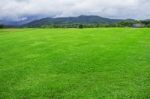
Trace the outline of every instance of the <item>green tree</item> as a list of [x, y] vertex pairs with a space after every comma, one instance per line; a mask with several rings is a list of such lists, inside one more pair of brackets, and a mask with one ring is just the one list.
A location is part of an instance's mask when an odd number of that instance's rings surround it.
[[0, 29], [4, 28], [4, 26], [0, 24]]
[[80, 29], [84, 28], [83, 27], [83, 25], [81, 24], [77, 27]]

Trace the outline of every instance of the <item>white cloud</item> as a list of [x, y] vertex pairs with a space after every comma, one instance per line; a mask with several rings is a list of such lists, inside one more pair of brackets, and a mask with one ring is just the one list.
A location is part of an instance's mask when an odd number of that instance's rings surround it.
[[150, 11], [149, 13], [150, 7], [150, 0], [0, 0], [0, 19], [8, 18], [11, 19], [16, 20], [24, 18], [27, 16], [41, 16], [46, 17], [57, 16], [55, 17], [70, 16], [89, 15], [97, 15], [105, 17], [116, 18], [140, 18], [138, 19], [150, 18]]

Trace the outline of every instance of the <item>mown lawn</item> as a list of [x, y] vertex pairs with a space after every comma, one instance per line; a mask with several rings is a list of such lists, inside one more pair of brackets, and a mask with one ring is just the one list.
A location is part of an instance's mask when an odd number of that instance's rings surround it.
[[121, 28], [104, 28], [100, 29], [1, 29], [0, 32], [0, 99], [150, 99], [150, 29], [143, 29]]

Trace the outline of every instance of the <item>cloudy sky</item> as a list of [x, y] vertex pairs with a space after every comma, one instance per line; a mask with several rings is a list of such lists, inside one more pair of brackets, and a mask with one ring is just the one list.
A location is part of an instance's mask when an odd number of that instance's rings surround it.
[[150, 19], [150, 0], [0, 0], [0, 20], [6, 19], [17, 20], [24, 20], [28, 18], [29, 16], [48, 17], [65, 17], [70, 16], [89, 15], [98, 15], [103, 17], [114, 18], [126, 18], [145, 19]]

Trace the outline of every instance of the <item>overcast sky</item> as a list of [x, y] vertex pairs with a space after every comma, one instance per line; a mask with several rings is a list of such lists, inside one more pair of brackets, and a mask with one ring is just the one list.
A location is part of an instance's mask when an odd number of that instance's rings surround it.
[[146, 19], [150, 19], [150, 0], [0, 0], [0, 20], [6, 19], [17, 20], [23, 20], [27, 18], [29, 16], [33, 16], [52, 17], [66, 17], [70, 16], [89, 15], [98, 15], [103, 17], [114, 18], [127, 18]]

